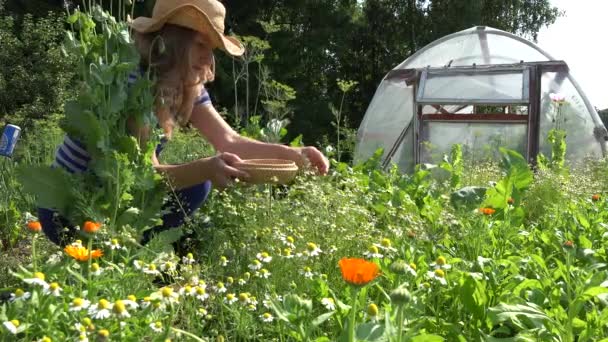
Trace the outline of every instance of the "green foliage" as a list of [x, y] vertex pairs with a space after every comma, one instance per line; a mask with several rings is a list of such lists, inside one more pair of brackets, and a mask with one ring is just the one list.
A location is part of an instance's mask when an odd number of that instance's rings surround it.
[[62, 56], [60, 49], [60, 43], [63, 36], [64, 22], [64, 15], [55, 13], [49, 13], [45, 16], [35, 17], [29, 14], [19, 17], [11, 15], [0, 2], [0, 39], [2, 46], [0, 53], [0, 127], [2, 122], [10, 122], [21, 126], [24, 135], [36, 134], [30, 131], [36, 121], [61, 111], [61, 107], [64, 101], [71, 96], [69, 86], [74, 79], [75, 74], [73, 69], [74, 59], [70, 56]]

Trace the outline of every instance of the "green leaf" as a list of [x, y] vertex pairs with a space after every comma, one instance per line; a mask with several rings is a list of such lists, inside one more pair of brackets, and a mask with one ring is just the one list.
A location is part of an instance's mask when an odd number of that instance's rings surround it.
[[446, 340], [442, 337], [437, 335], [431, 334], [423, 334], [412, 337], [409, 342], [442, 342]]
[[473, 314], [473, 317], [477, 319], [481, 319], [485, 312], [485, 306], [487, 302], [486, 290], [484, 284], [475, 279], [472, 275], [466, 274], [464, 282], [461, 287], [460, 292], [460, 297], [463, 303], [464, 308], [469, 312]]
[[336, 313], [335, 311], [330, 311], [332, 312], [325, 313], [318, 316], [311, 322], [313, 326], [318, 326], [326, 321]]
[[70, 192], [66, 190], [71, 188], [70, 179], [62, 169], [43, 166], [20, 165], [17, 169], [17, 176], [23, 187], [24, 191], [36, 197], [38, 207], [55, 209], [63, 213], [65, 212], [68, 205], [73, 200]]
[[494, 326], [495, 325], [505, 322], [510, 322], [518, 327], [519, 329], [524, 330], [528, 329], [532, 327], [542, 326], [544, 322], [549, 321], [549, 317], [535, 305], [531, 303], [525, 304], [518, 304], [512, 305], [504, 303], [501, 303], [494, 307], [488, 309], [488, 317]]
[[356, 340], [371, 341], [382, 341], [386, 340], [385, 333], [385, 326], [377, 323], [372, 322], [368, 322], [360, 325], [356, 328]]

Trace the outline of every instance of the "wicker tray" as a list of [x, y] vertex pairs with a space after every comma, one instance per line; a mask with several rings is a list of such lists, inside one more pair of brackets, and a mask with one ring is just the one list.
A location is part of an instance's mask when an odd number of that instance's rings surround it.
[[246, 172], [251, 176], [247, 181], [248, 183], [259, 184], [270, 183], [277, 184], [283, 184], [291, 182], [295, 177], [298, 171], [298, 167], [294, 161], [277, 159], [250, 159], [234, 164], [234, 167]]

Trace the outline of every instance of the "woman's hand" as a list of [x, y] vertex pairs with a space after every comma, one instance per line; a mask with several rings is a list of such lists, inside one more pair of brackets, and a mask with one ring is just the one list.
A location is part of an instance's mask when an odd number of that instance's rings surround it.
[[296, 161], [301, 167], [306, 161], [310, 162], [311, 166], [317, 170], [321, 175], [327, 174], [329, 169], [329, 160], [316, 148], [312, 146], [305, 146], [307, 147], [297, 148], [294, 149], [300, 156], [301, 161]]
[[208, 178], [216, 188], [225, 188], [232, 184], [235, 178], [246, 180], [249, 178], [249, 174], [234, 167], [234, 163], [243, 161], [235, 154], [224, 152], [208, 159]]

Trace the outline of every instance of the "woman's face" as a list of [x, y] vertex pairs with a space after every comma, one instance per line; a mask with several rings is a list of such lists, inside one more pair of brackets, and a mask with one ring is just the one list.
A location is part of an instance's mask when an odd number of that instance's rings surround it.
[[197, 33], [190, 51], [190, 59], [192, 68], [195, 73], [200, 74], [203, 70], [205, 66], [211, 67], [213, 62], [213, 58], [210, 39], [201, 33]]

